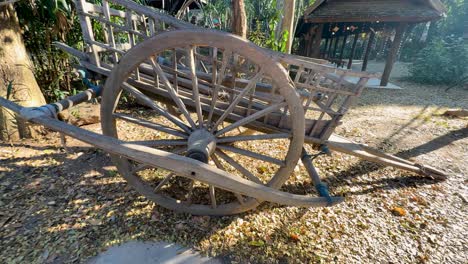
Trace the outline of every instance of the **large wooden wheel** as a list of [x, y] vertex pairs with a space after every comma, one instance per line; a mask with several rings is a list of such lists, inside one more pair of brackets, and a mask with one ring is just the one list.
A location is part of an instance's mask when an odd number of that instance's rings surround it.
[[[206, 30], [190, 31], [179, 30], [165, 33], [152, 37], [130, 50], [113, 70], [107, 81], [103, 92], [101, 113], [103, 134], [133, 143], [149, 146], [166, 151], [168, 155], [181, 155], [201, 161], [235, 175], [278, 189], [292, 173], [299, 159], [304, 139], [304, 113], [299, 99], [284, 68], [267, 53], [252, 43], [230, 34]], [[174, 172], [139, 164], [127, 158], [111, 155], [120, 173], [137, 191], [163, 207], [194, 214], [213, 215], [222, 215], [239, 213], [256, 207], [261, 201], [179, 176]], [[132, 97], [147, 107], [133, 110], [121, 106]], [[270, 86], [271, 93], [256, 92], [258, 85]], [[246, 128], [253, 129], [256, 133], [245, 133]]]

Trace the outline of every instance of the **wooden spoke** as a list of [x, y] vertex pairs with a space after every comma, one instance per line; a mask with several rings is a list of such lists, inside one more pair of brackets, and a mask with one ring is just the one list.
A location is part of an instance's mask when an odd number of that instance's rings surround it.
[[[102, 126], [104, 135], [116, 138], [122, 137], [123, 128], [127, 123], [113, 114], [126, 114], [143, 129], [143, 125], [150, 126], [155, 133], [167, 134], [160, 138], [151, 136], [133, 138], [129, 141], [114, 139], [121, 146], [111, 150], [99, 140], [96, 144], [109, 152], [119, 171], [138, 192], [164, 207], [197, 215], [221, 215], [241, 213], [254, 208], [266, 200], [289, 205], [318, 204], [313, 200], [276, 191], [289, 177], [300, 157], [300, 151], [304, 143], [304, 116], [303, 103], [294, 91], [293, 82], [287, 73], [288, 62], [282, 66], [283, 59], [244, 40], [221, 32], [184, 30], [170, 21], [159, 21], [153, 16], [146, 14], [153, 22], [146, 20], [150, 28], [160, 24], [168, 29], [179, 28], [174, 31], [159, 27], [153, 31], [161, 32], [125, 52], [111, 71], [106, 63], [101, 66], [91, 63], [92, 69], [108, 76], [102, 98]], [[217, 147], [210, 158], [216, 164], [202, 164], [195, 160], [184, 157], [188, 150], [188, 137], [199, 127], [209, 130], [218, 141]], [[153, 117], [135, 115], [136, 119], [124, 111], [115, 111], [123, 106], [119, 103], [122, 90], [126, 90], [143, 105], [148, 106]], [[263, 145], [268, 140], [275, 140], [277, 144], [285, 143], [285, 154], [278, 155], [239, 146], [232, 143], [250, 141]], [[271, 167], [265, 179], [256, 172], [256, 163]], [[236, 129], [257, 129], [261, 135], [249, 134], [235, 134]], [[144, 174], [153, 172], [157, 168], [154, 181], [145, 180]], [[199, 184], [203, 185], [205, 199], [195, 198], [198, 193]], [[97, 44], [88, 43], [98, 51], [103, 50], [114, 51]], [[171, 104], [178, 112], [170, 113], [163, 104]], [[286, 114], [282, 121], [288, 125], [283, 128], [278, 127], [281, 116]], [[137, 27], [141, 30], [143, 21], [138, 17]], [[306, 75], [297, 78], [301, 84]], [[220, 200], [226, 193], [231, 198]], [[177, 187], [178, 192], [172, 192], [172, 187]], [[137, 166], [148, 163], [151, 167]], [[134, 80], [137, 73], [141, 80]], [[317, 201], [325, 205], [326, 200]], [[304, 71], [310, 67], [304, 64]], [[184, 179], [178, 184], [179, 177]]]
[[173, 62], [173, 80], [176, 91], [177, 93], [178, 91], [178, 86], [179, 88], [178, 79], [178, 72], [177, 57], [177, 53], [175, 49], [173, 51], [172, 64]]
[[189, 185], [188, 188], [188, 192], [186, 196], [186, 201], [188, 204], [192, 204], [192, 198], [193, 194], [194, 186], [195, 181], [193, 180], [191, 180]]
[[203, 118], [199, 92], [198, 84], [198, 80], [196, 72], [195, 60], [194, 55], [194, 47], [190, 46], [187, 50], [188, 63], [190, 70], [192, 82], [192, 87], [193, 99], [195, 103], [195, 108], [197, 113], [199, 125], [199, 129], [203, 127]]
[[157, 193], [171, 178], [175, 176], [175, 174], [174, 173], [170, 173], [156, 186], [157, 187], [153, 190]]
[[213, 209], [214, 209], [218, 206], [217, 205], [215, 194], [215, 187], [213, 185], [209, 185], [209, 191], [211, 203]]
[[182, 146], [184, 147], [174, 147], [171, 152], [175, 154], [181, 155], [182, 154], [187, 151], [187, 146]]
[[224, 128], [217, 132], [216, 132], [215, 136], [217, 137], [227, 132], [256, 120], [257, 119], [268, 114], [277, 110], [287, 105], [287, 103], [286, 102], [282, 102], [270, 106], [266, 108], [236, 122]]
[[[225, 169], [224, 167], [216, 156], [217, 155], [212, 155], [211, 157], [213, 161], [217, 167], [218, 168], [224, 171], [225, 171]], [[234, 192], [233, 194], [235, 195], [240, 204], [244, 204], [244, 198], [241, 194], [237, 193]]]
[[190, 128], [185, 125], [182, 120], [170, 114], [155, 103], [154, 101], [137, 89], [125, 83], [122, 84], [125, 90], [134, 96], [139, 100], [143, 102], [154, 110], [159, 114], [165, 117], [170, 121], [178, 126], [183, 130], [188, 133], [192, 132], [191, 131]]
[[234, 136], [222, 137], [217, 139], [217, 143], [229, 143], [241, 141], [241, 142], [248, 141], [262, 140], [279, 139], [289, 138], [290, 134], [285, 133], [281, 133], [279, 134], [268, 134], [254, 135], [238, 136]]
[[225, 150], [239, 154], [267, 162], [281, 166], [284, 166], [285, 164], [284, 162], [278, 159], [274, 158], [261, 154], [231, 146], [223, 145], [217, 145], [217, 148]]
[[187, 145], [187, 140], [145, 140], [141, 141], [126, 141], [129, 143], [134, 144], [147, 146], [152, 147], [171, 146], [176, 146]]
[[156, 130], [164, 132], [171, 135], [183, 138], [188, 138], [188, 135], [184, 133], [181, 131], [173, 129], [173, 128], [162, 125], [157, 124], [152, 122], [134, 117], [119, 113], [113, 113], [114, 117], [145, 127]]
[[196, 129], [196, 126], [183, 102], [179, 97], [178, 93], [174, 89], [167, 78], [166, 75], [160, 66], [155, 60], [154, 57], [151, 57], [150, 60], [154, 73], [159, 76], [170, 95], [172, 99], [177, 105], [193, 129]]
[[263, 73], [262, 71], [259, 71], [250, 81], [246, 87], [244, 88], [240, 94], [238, 94], [229, 106], [222, 115], [217, 121], [213, 127], [212, 130], [213, 131], [217, 128], [234, 109], [245, 95], [254, 87], [256, 86], [258, 80], [260, 80]]
[[219, 156], [234, 168], [253, 182], [263, 184], [260, 179], [259, 179], [249, 171], [242, 166], [229, 156], [222, 151], [220, 150], [216, 150], [216, 154]]
[[[230, 58], [232, 53], [229, 51], [225, 50], [223, 53], [223, 57], [221, 66], [219, 74], [215, 73], [217, 70], [215, 63], [213, 66], [213, 81], [214, 89], [213, 91], [209, 114], [207, 122], [209, 125], [211, 122], [212, 118], [218, 97], [219, 89], [221, 84], [225, 77], [225, 73], [227, 68], [229, 58]], [[217, 61], [217, 58], [214, 58], [213, 61]], [[216, 51], [217, 54], [217, 48], [215, 51]], [[214, 55], [212, 56], [216, 56], [218, 55]]]
[[[152, 168], [151, 166], [145, 164], [141, 164], [137, 166], [135, 166], [135, 168], [129, 173], [134, 174], [140, 171]], [[155, 169], [157, 169], [156, 167]]]

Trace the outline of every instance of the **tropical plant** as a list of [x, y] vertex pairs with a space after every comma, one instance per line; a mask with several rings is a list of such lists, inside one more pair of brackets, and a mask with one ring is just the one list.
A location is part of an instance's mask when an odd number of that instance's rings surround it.
[[61, 41], [82, 51], [81, 32], [77, 21], [77, 17], [71, 6], [71, 0], [33, 0], [31, 1], [21, 1], [17, 3], [16, 8], [21, 26], [24, 31], [23, 35], [26, 47], [34, 64], [34, 71], [37, 81], [45, 96], [49, 100], [54, 100], [61, 99], [65, 96], [73, 92], [74, 81], [72, 73], [72, 68], [69, 61], [69, 56], [65, 53], [57, 49], [53, 44], [54, 41]]
[[455, 38], [451, 38], [437, 39], [431, 42], [426, 48], [422, 49], [414, 63], [410, 67], [411, 79], [416, 82], [432, 84], [454, 84], [460, 81], [468, 72], [468, 67], [467, 63], [468, 59], [468, 50], [464, 41], [460, 38]]

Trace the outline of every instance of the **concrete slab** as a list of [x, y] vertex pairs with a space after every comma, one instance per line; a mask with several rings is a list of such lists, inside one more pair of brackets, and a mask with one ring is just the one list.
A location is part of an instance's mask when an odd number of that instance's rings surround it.
[[112, 247], [106, 251], [91, 259], [86, 264], [126, 264], [130, 263], [137, 264], [155, 264], [153, 263], [176, 264], [201, 263], [208, 264], [222, 264], [220, 260], [200, 256], [198, 253], [193, 250], [173, 243], [159, 242], [152, 242], [132, 241], [121, 245]]
[[[377, 78], [372, 78], [368, 80], [368, 82], [365, 88], [382, 89], [403, 89], [403, 88], [397, 85], [390, 83], [389, 82], [387, 86], [380, 86], [380, 84], [381, 80]], [[359, 80], [359, 78], [355, 77], [345, 77], [345, 81], [346, 80], [349, 82], [354, 83], [356, 84]]]

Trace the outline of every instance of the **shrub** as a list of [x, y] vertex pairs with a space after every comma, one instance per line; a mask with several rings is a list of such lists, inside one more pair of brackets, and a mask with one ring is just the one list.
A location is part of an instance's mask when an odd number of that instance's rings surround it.
[[449, 38], [445, 39], [438, 39], [433, 41], [426, 47], [419, 52], [416, 59], [412, 64], [409, 69], [412, 80], [416, 82], [428, 84], [453, 84], [459, 82], [468, 72], [468, 50], [462, 39]]

